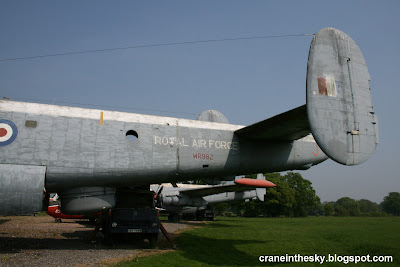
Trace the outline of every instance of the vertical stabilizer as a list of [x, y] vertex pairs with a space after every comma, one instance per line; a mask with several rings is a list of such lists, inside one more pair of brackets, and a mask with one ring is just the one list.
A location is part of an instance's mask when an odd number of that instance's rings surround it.
[[346, 165], [355, 165], [366, 161], [373, 153], [378, 142], [378, 132], [377, 119], [372, 105], [370, 85], [370, 77], [366, 63], [359, 47], [346, 33], [332, 28], [326, 28], [321, 30], [315, 35], [310, 47], [307, 72], [307, 110], [310, 127], [313, 135], [321, 149], [331, 158], [339, 163]]

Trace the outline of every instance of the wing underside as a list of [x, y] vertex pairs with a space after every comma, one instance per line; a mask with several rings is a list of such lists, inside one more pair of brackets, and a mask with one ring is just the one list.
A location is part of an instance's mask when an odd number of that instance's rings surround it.
[[265, 180], [265, 177], [261, 173], [256, 179], [242, 178], [237, 180], [232, 183], [221, 185], [191, 189], [183, 190], [179, 193], [192, 197], [201, 197], [228, 192], [239, 192], [251, 190], [254, 190], [258, 188], [264, 188], [275, 187], [276, 185], [271, 182]]

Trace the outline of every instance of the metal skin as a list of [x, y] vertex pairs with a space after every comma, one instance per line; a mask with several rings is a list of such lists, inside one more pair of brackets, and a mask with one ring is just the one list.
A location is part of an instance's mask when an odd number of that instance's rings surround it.
[[307, 74], [307, 112], [311, 129], [315, 138], [323, 151], [328, 154], [333, 160], [345, 165], [355, 165], [366, 161], [373, 153], [379, 141], [378, 134], [377, 118], [372, 104], [370, 84], [370, 77], [365, 60], [358, 45], [344, 32], [330, 28], [320, 30], [315, 36], [310, 47]]
[[[41, 166], [46, 169], [45, 185], [47, 192], [57, 192], [63, 201], [69, 190], [77, 191], [81, 188], [98, 187], [110, 187], [114, 188], [166, 182], [173, 182], [249, 173], [300, 169], [323, 162], [327, 157], [321, 152], [315, 157], [316, 144], [310, 137], [286, 143], [279, 143], [260, 141], [255, 142], [237, 137], [234, 132], [243, 126], [126, 113], [49, 105], [0, 100], [0, 116], [13, 121], [19, 129], [18, 137], [11, 144], [1, 147], [0, 166], [14, 166], [18, 165]], [[63, 214], [87, 214], [100, 211], [91, 208], [86, 212], [75, 213], [83, 207], [80, 203], [69, 211], [64, 211], [67, 207], [63, 205]], [[37, 128], [31, 128], [24, 126], [27, 119], [37, 122]], [[139, 137], [128, 141], [126, 134], [134, 130]], [[14, 191], [7, 190], [10, 194], [19, 192], [18, 184]], [[4, 195], [0, 194], [0, 199], [7, 200]], [[24, 182], [30, 183], [29, 176]], [[104, 118], [101, 125], [101, 112]]]
[[[315, 90], [315, 79], [323, 85], [335, 79], [308, 72], [307, 82], [307, 104], [266, 120], [246, 127], [238, 125], [206, 121], [221, 118], [218, 112], [209, 112], [200, 116], [204, 121], [153, 116], [102, 110], [0, 100], [0, 158], [0, 214], [18, 214], [41, 210], [42, 206], [38, 204], [43, 198], [43, 188], [48, 192], [56, 192], [61, 196], [63, 214], [88, 214], [105, 210], [115, 205], [115, 194], [119, 188], [188, 180], [208, 179], [254, 173], [276, 172], [288, 170], [307, 169], [331, 157], [344, 164], [356, 164], [362, 162], [372, 153], [377, 141], [377, 120], [365, 123], [365, 117], [371, 118], [371, 109], [364, 106], [371, 104], [370, 93], [359, 97], [358, 81], [367, 77], [354, 72], [352, 86], [342, 86], [343, 103], [357, 103], [348, 109], [341, 109], [338, 114], [329, 110], [316, 111], [319, 101], [326, 107], [333, 106], [332, 101], [337, 99], [328, 95], [310, 96]], [[342, 38], [340, 31], [329, 29], [332, 34], [325, 36], [325, 29], [317, 33], [311, 45], [308, 69], [312, 69], [315, 64], [322, 68], [333, 65], [337, 58], [330, 58], [314, 49], [316, 42], [329, 38], [335, 40]], [[348, 160], [348, 150], [343, 149], [343, 143], [352, 150], [349, 139], [357, 134], [358, 129], [360, 134], [359, 148], [361, 152], [366, 151], [360, 159]], [[359, 127], [343, 128], [344, 123], [334, 124], [339, 116], [359, 119]], [[21, 199], [28, 195], [36, 197], [28, 204]], [[349, 73], [348, 69], [340, 68], [338, 76]], [[33, 187], [26, 186], [34, 181], [41, 183]], [[36, 167], [41, 171], [30, 172], [25, 170]], [[318, 135], [316, 144], [311, 132]], [[10, 194], [19, 198], [11, 201]], [[335, 45], [325, 41], [327, 47]], [[361, 114], [355, 114], [352, 110], [359, 110]], [[325, 64], [319, 64], [320, 60], [325, 60]], [[370, 112], [365, 116], [363, 110]]]

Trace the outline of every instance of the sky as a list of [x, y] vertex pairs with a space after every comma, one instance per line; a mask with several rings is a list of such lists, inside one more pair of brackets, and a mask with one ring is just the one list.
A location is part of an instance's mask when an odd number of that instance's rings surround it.
[[70, 1], [66, 2], [44, 1], [0, 1], [0, 97], [38, 102], [103, 108], [138, 113], [194, 119], [204, 110], [215, 109], [223, 113], [232, 124], [248, 125], [305, 104], [306, 70], [309, 46], [313, 36], [307, 35], [292, 37], [266, 38], [147, 47], [49, 57], [14, 60], [6, 59], [104, 49], [199, 41], [255, 37], [312, 34], [326, 27], [337, 28], [349, 34], [361, 48], [369, 68], [374, 108], [379, 119], [380, 142], [375, 152], [367, 162], [353, 167], [343, 166], [330, 160], [301, 173], [303, 177], [310, 180], [322, 201], [333, 201], [346, 196], [356, 199], [364, 198], [380, 203], [389, 192], [400, 192], [399, 158], [399, 117], [398, 105], [400, 91], [394, 82], [400, 74], [400, 15], [400, 1], [347, 0], [341, 1], [173, 1]]

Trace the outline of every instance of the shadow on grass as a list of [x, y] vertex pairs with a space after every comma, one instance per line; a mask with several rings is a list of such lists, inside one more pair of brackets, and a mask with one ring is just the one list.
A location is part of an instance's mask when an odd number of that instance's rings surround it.
[[[141, 239], [115, 239], [112, 245], [101, 242], [86, 242], [87, 233], [84, 231], [78, 231], [74, 233], [69, 233], [61, 234], [69, 239], [48, 238], [10, 237], [0, 237], [0, 255], [4, 253], [23, 253], [27, 250], [69, 250], [78, 251], [96, 249], [105, 249], [109, 250], [118, 249], [132, 250], [150, 248], [148, 242]], [[163, 246], [167, 248], [167, 245]]]
[[11, 220], [9, 219], [1, 219], [0, 221], [0, 225], [9, 221]]
[[238, 249], [238, 247], [251, 244], [265, 244], [266, 242], [255, 240], [246, 240], [234, 239], [234, 233], [232, 239], [225, 239], [209, 238], [191, 234], [190, 233], [186, 233], [179, 238], [179, 250], [182, 251], [182, 256], [188, 259], [210, 265], [219, 266], [217, 265], [251, 266], [259, 264], [258, 258], [248, 254]]
[[208, 225], [207, 228], [241, 228], [244, 226], [240, 225], [236, 225], [228, 224], [224, 223], [216, 222], [215, 223]]
[[201, 226], [207, 225], [210, 222], [206, 221], [186, 221], [182, 220], [178, 222], [171, 222], [167, 220], [159, 220], [161, 223], [166, 224], [173, 224], [184, 225]]
[[92, 222], [88, 220], [82, 219], [84, 220], [78, 220], [74, 222], [76, 223], [83, 226], [87, 228], [91, 228], [94, 229], [96, 227], [96, 223], [94, 222]]
[[46, 249], [55, 250], [76, 250], [89, 249], [93, 247], [89, 245], [91, 244], [86, 244], [79, 239], [71, 240], [60, 239], [52, 238], [39, 238], [31, 237], [33, 238], [25, 237], [0, 237], [0, 254], [5, 253], [19, 253], [24, 250], [32, 250], [30, 249], [39, 250], [48, 250]]

